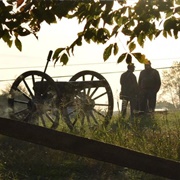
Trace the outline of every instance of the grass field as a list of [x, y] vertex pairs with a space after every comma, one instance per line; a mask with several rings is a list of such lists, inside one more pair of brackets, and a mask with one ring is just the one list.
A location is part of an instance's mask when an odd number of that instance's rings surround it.
[[[134, 180], [138, 179], [153, 180], [163, 180], [166, 178], [163, 178], [126, 168], [86, 158], [60, 151], [58, 151], [48, 148], [0, 135], [0, 179], [5, 180], [19, 180], [24, 179], [41, 180], [85, 180], [83, 179], [92, 180], [120, 180], [118, 179], [127, 180]], [[180, 112], [169, 112], [167, 116], [161, 114], [157, 114], [153, 117], [150, 116], [146, 117], [143, 116], [135, 119], [133, 122], [128, 119], [122, 119], [117, 115], [113, 117], [108, 127], [107, 128], [99, 127], [95, 127], [90, 129], [86, 128], [82, 130], [75, 130], [71, 133], [68, 129], [64, 128], [63, 131], [89, 138], [108, 143], [128, 148], [148, 154], [154, 155], [159, 157], [166, 158], [173, 160], [180, 161]]]

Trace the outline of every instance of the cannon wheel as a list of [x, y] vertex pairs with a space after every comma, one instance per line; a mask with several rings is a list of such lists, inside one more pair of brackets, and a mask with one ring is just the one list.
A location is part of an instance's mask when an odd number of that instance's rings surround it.
[[[82, 87], [82, 89], [77, 89], [72, 99], [67, 108], [67, 115], [72, 124], [76, 126], [76, 127], [81, 126], [79, 127], [87, 126], [85, 125], [92, 127], [98, 125], [107, 125], [112, 116], [113, 112], [113, 96], [111, 88], [109, 84], [105, 78], [100, 74], [96, 72], [92, 71], [82, 71], [72, 76], [74, 77], [71, 77], [70, 81], [86, 81], [91, 82], [92, 86], [91, 85], [87, 87]], [[103, 81], [103, 85], [97, 86], [93, 86], [93, 81]]]
[[57, 128], [58, 124], [59, 124], [58, 95], [58, 91], [56, 85], [54, 81], [51, 77], [44, 73], [39, 71], [27, 71], [19, 76], [14, 82], [11, 87], [9, 95], [8, 102], [10, 113], [9, 111], [10, 115], [11, 118], [16, 120], [23, 121], [41, 126], [48, 128]]

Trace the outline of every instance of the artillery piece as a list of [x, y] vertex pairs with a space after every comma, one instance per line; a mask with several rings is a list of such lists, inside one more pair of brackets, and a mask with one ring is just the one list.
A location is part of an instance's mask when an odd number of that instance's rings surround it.
[[28, 71], [23, 73], [15, 79], [11, 87], [9, 94], [8, 103], [10, 111], [10, 117], [16, 120], [34, 124], [48, 128], [52, 128], [55, 129], [64, 122], [71, 130], [75, 127], [91, 126], [98, 125], [107, 125], [112, 116], [113, 112], [113, 96], [111, 88], [107, 80], [100, 74], [96, 72], [87, 70], [78, 73], [71, 77], [69, 81], [65, 81], [55, 82], [46, 72], [47, 67], [50, 60], [53, 52], [49, 51], [47, 62], [45, 67], [44, 72], [38, 71]]

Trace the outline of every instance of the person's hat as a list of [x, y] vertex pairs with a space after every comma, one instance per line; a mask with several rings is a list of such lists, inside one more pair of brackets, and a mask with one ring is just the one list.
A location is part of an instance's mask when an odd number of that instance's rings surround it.
[[134, 66], [134, 63], [129, 63], [128, 66]]
[[128, 65], [128, 69], [129, 68], [135, 67], [134, 64], [135, 63], [129, 63]]
[[151, 62], [149, 60], [145, 62], [145, 65], [151, 65]]

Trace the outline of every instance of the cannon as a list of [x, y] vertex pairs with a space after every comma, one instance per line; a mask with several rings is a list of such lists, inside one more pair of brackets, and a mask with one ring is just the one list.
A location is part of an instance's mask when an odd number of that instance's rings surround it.
[[22, 121], [43, 127], [56, 129], [61, 126], [63, 127], [65, 125], [72, 130], [74, 127], [78, 128], [82, 128], [86, 126], [91, 127], [101, 125], [108, 125], [113, 113], [113, 94], [110, 86], [107, 80], [100, 74], [94, 71], [86, 70], [79, 72], [71, 77], [69, 81], [65, 81], [55, 82], [46, 72], [47, 67], [50, 60], [53, 52], [49, 51], [47, 60], [44, 71], [40, 71], [34, 70], [25, 72], [16, 78], [11, 87], [9, 93], [8, 102], [10, 118], [18, 121]]

